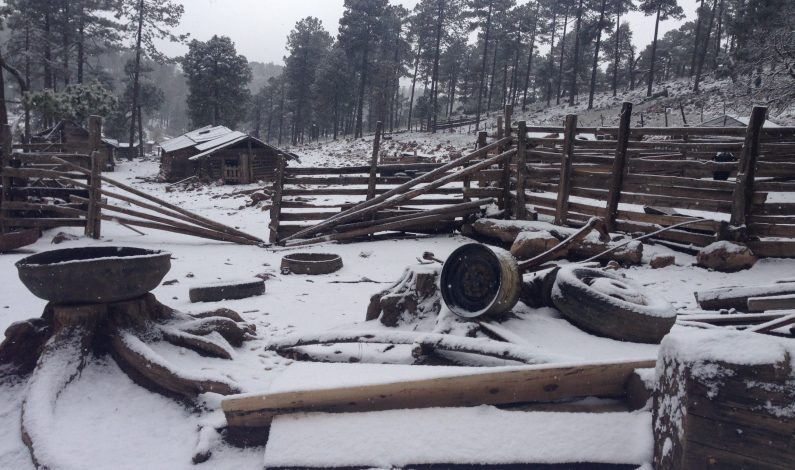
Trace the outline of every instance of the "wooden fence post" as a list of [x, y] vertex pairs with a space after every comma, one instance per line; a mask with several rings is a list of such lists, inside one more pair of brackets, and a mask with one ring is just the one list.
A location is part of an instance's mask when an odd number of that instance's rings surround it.
[[554, 223], [557, 225], [566, 225], [568, 213], [569, 197], [571, 182], [572, 163], [574, 143], [577, 125], [577, 115], [571, 114], [566, 116], [564, 130], [564, 137], [560, 176], [559, 187]]
[[281, 206], [282, 200], [283, 188], [286, 166], [286, 157], [280, 154], [278, 157], [277, 167], [274, 177], [274, 191], [270, 216], [270, 243], [277, 243], [280, 239], [278, 230], [279, 230]]
[[732, 198], [732, 210], [730, 224], [735, 227], [746, 225], [750, 222], [750, 217], [752, 209], [756, 166], [759, 150], [760, 133], [765, 120], [767, 107], [755, 106], [752, 111], [746, 133], [738, 168], [738, 172]]
[[0, 127], [0, 142], [2, 155], [0, 161], [0, 175], [2, 175], [2, 194], [0, 194], [0, 233], [5, 233], [9, 231], [9, 227], [7, 221], [11, 212], [6, 207], [5, 203], [12, 201], [12, 179], [4, 169], [11, 166], [12, 136], [10, 125], [4, 125]]
[[512, 127], [511, 129], [512, 120], [513, 106], [509, 104], [505, 106], [504, 113], [505, 136], [512, 136]]
[[89, 198], [87, 215], [86, 220], [85, 235], [95, 239], [99, 239], [101, 235], [101, 217], [100, 213], [101, 195], [101, 167], [102, 159], [97, 151], [91, 152], [91, 170], [89, 184]]
[[621, 110], [615, 157], [613, 163], [611, 179], [606, 207], [605, 220], [608, 231], [615, 231], [615, 223], [617, 216], [619, 200], [623, 186], [624, 177], [626, 173], [627, 157], [627, 151], [630, 134], [631, 117], [633, 105], [629, 102], [624, 102]]
[[[88, 130], [89, 134], [88, 147], [86, 154], [90, 155], [94, 152], [100, 152], [102, 133], [102, 117], [93, 115], [88, 117]], [[100, 157], [101, 164], [100, 167], [104, 170], [107, 164], [104, 157]]]
[[369, 200], [375, 197], [377, 173], [378, 158], [381, 136], [383, 128], [383, 124], [381, 121], [377, 121], [372, 153], [370, 170], [366, 200]]
[[515, 217], [519, 220], [526, 220], [527, 214], [525, 188], [527, 173], [526, 155], [527, 147], [527, 138], [526, 121], [519, 121], [517, 128], [517, 154], [516, 158], [517, 162], [516, 183], [516, 202]]

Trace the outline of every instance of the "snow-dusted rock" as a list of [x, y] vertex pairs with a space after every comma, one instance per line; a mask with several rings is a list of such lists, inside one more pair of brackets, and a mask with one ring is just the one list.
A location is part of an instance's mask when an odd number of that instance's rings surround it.
[[[526, 259], [543, 253], [559, 244], [559, 240], [548, 231], [523, 231], [518, 234], [510, 250], [512, 255], [518, 259]], [[566, 253], [561, 253], [561, 257], [564, 257]]]
[[748, 247], [742, 244], [726, 241], [718, 241], [707, 246], [700, 250], [697, 256], [697, 265], [704, 268], [712, 269], [722, 272], [735, 272], [752, 267], [758, 259]]
[[650, 262], [650, 266], [654, 269], [658, 269], [673, 265], [675, 264], [675, 256], [671, 255], [657, 255], [652, 258]]

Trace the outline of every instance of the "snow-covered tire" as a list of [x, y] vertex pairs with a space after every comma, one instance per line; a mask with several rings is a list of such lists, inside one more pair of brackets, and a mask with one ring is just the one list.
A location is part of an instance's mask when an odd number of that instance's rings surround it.
[[201, 302], [216, 302], [226, 300], [241, 299], [261, 295], [265, 292], [265, 285], [263, 280], [257, 279], [250, 279], [252, 280], [219, 282], [191, 288], [189, 292], [190, 301], [194, 303]]
[[676, 313], [670, 304], [647, 290], [615, 274], [597, 269], [573, 266], [561, 268], [558, 272], [552, 290], [552, 302], [566, 319], [579, 328], [597, 335], [623, 341], [650, 343], [659, 343], [675, 323]]

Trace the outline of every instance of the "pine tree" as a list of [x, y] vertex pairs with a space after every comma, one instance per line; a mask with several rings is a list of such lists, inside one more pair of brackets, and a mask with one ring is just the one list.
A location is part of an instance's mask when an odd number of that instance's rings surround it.
[[223, 36], [214, 36], [206, 42], [196, 40], [190, 41], [188, 53], [180, 60], [188, 82], [189, 92], [187, 103], [189, 116], [195, 128], [209, 124], [222, 125], [234, 128], [236, 124], [245, 118], [246, 108], [250, 95], [247, 85], [251, 81], [252, 75], [246, 58], [238, 54], [230, 38]]
[[647, 16], [656, 15], [655, 22], [655, 29], [648, 74], [647, 96], [651, 96], [654, 78], [659, 22], [670, 18], [681, 19], [684, 17], [683, 9], [678, 5], [677, 0], [641, 0], [639, 8]]
[[[117, 19], [122, 20], [123, 32], [132, 43], [132, 48], [135, 54], [132, 99], [130, 105], [132, 119], [130, 123], [129, 142], [132, 147], [135, 138], [136, 130], [136, 120], [140, 114], [139, 99], [139, 87], [141, 79], [141, 65], [144, 54], [157, 61], [164, 61], [165, 57], [157, 49], [155, 41], [165, 39], [172, 41], [182, 41], [187, 37], [175, 35], [172, 31], [178, 25], [185, 8], [171, 0], [119, 0], [118, 5]], [[139, 156], [143, 158], [143, 136], [138, 131], [139, 143]], [[139, 129], [143, 126], [139, 121]]]

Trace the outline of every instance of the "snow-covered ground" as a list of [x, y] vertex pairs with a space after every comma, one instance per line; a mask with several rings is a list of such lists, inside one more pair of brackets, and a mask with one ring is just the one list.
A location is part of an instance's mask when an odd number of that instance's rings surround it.
[[[326, 276], [281, 275], [279, 265], [281, 257], [292, 250], [240, 246], [145, 229], [143, 236], [111, 222], [102, 222], [102, 240], [83, 239], [81, 229], [49, 230], [39, 242], [18, 252], [0, 255], [0, 330], [15, 321], [39, 316], [46, 304], [23, 288], [13, 264], [28, 254], [58, 248], [94, 245], [125, 246], [167, 250], [173, 254], [172, 267], [164, 282], [153, 291], [160, 301], [180, 311], [196, 313], [223, 307], [233, 309], [257, 327], [258, 338], [237, 350], [233, 361], [206, 358], [163, 342], [153, 345], [156, 352], [183, 369], [219, 373], [238, 383], [245, 392], [262, 392], [275, 383], [289, 388], [291, 375], [282, 375], [292, 362], [263, 349], [270, 342], [288, 335], [342, 329], [385, 329], [377, 322], [362, 326], [370, 296], [399, 278], [406, 266], [415, 264], [425, 250], [442, 259], [468, 239], [459, 235], [310, 247], [300, 251], [333, 252], [343, 257], [344, 269]], [[205, 394], [203, 410], [193, 410], [135, 385], [113, 362], [100, 357], [84, 370], [81, 377], [62, 393], [53, 411], [57, 421], [50, 433], [66, 469], [178, 469], [183, 468], [254, 469], [263, 467], [264, 447], [237, 449], [218, 442], [209, 462], [196, 466], [190, 464], [201, 424], [219, 420], [219, 395]], [[549, 355], [589, 361], [656, 358], [657, 346], [618, 342], [589, 335], [568, 323], [553, 309], [532, 309], [520, 304], [514, 310], [515, 315], [503, 324], [521, 343]], [[655, 271], [645, 266], [620, 271], [683, 309], [695, 309], [694, 291], [729, 285], [762, 284], [793, 276], [795, 261], [775, 259], [760, 260], [751, 270], [733, 274], [716, 273], [693, 267], [694, 257], [647, 244], [643, 257], [647, 262], [653, 254], [675, 254], [677, 265]], [[267, 239], [269, 213], [258, 207], [246, 207], [247, 196], [227, 197], [231, 192], [257, 187], [203, 186], [191, 191], [166, 191], [166, 185], [143, 179], [157, 174], [156, 162], [121, 163], [112, 177], [205, 216]], [[464, 426], [473, 426], [480, 416], [496, 430], [504, 412], [488, 407], [483, 408], [352, 417], [350, 422], [326, 420], [317, 423], [345, 434], [326, 441], [331, 445], [356, 441], [370, 431], [409, 434], [411, 419], [437, 421], [452, 419]], [[625, 450], [630, 463], [642, 464], [651, 458], [648, 412], [592, 419], [571, 447], [556, 447], [557, 457], [528, 451], [525, 458], [580, 458], [582, 447], [598, 444], [600, 426], [616, 426], [615, 439], [626, 439], [625, 446], [598, 450], [602, 462]], [[34, 467], [19, 433], [20, 407], [26, 384], [0, 385], [0, 468], [29, 469]], [[188, 287], [215, 281], [248, 278], [267, 273], [266, 293], [260, 297], [216, 303], [193, 304], [188, 301]], [[317, 146], [313, 144], [294, 149], [304, 156], [303, 165], [366, 164], [372, 139]], [[471, 147], [473, 136], [464, 134], [400, 134], [385, 143], [397, 149], [413, 141], [418, 143], [418, 153], [437, 156]], [[454, 450], [461, 440], [441, 439], [429, 442], [413, 442], [412, 447], [435, 446], [434, 452], [415, 448], [419, 456]], [[343, 358], [364, 363], [375, 355], [372, 348], [352, 346], [338, 349]], [[295, 422], [279, 422], [284, 440], [314, 425], [298, 418]], [[413, 360], [406, 349], [395, 348], [389, 362], [409, 365]], [[289, 463], [290, 448], [268, 448], [274, 462]], [[451, 330], [451, 314], [444, 306], [436, 330]], [[81, 238], [53, 246], [53, 236], [61, 231]], [[328, 454], [318, 453], [292, 463], [300, 467]], [[524, 419], [517, 415], [506, 429], [521, 429]], [[570, 426], [561, 420], [555, 432], [564, 435]], [[397, 366], [365, 366], [357, 373], [370, 376], [369, 368]], [[554, 417], [545, 412], [538, 422], [554, 422]], [[452, 428], [437, 423], [436, 432], [450, 432]], [[398, 369], [389, 369], [392, 381], [402, 375]], [[400, 464], [376, 459], [370, 465]], [[393, 415], [403, 416], [402, 421], [387, 421]], [[495, 359], [494, 365], [516, 365]]]

